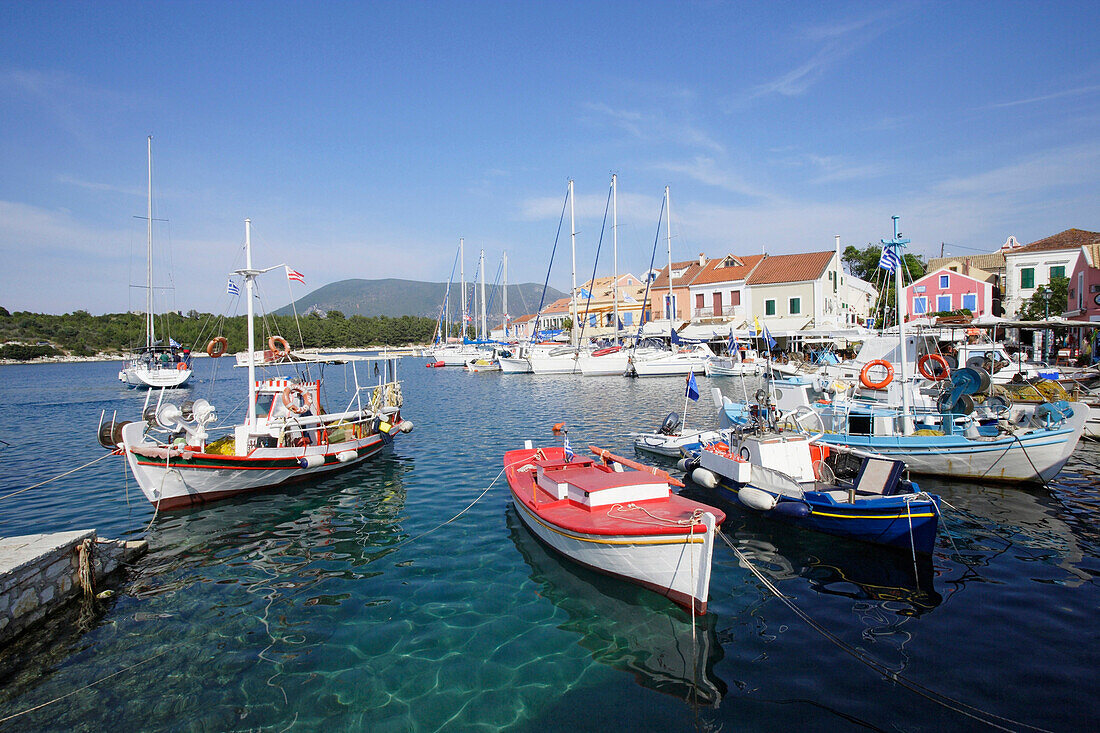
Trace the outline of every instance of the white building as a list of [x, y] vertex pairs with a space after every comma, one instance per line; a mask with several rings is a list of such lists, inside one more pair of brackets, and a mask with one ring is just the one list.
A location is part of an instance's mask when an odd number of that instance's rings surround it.
[[1083, 245], [1095, 240], [1097, 233], [1074, 229], [1069, 229], [1060, 233], [1005, 252], [1006, 269], [1003, 308], [1006, 317], [1015, 318], [1024, 302], [1028, 301], [1040, 288], [1048, 287], [1053, 277], [1068, 278], [1075, 268]]

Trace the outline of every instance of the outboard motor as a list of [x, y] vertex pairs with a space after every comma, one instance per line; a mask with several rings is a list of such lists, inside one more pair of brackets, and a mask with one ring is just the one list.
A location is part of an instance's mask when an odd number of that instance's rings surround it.
[[673, 435], [680, 426], [681, 424], [681, 419], [678, 413], [671, 411], [665, 419], [663, 423], [657, 432], [664, 435]]

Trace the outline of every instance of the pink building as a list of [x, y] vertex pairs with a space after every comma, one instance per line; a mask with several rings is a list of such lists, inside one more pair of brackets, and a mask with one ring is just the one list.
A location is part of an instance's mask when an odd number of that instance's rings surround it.
[[1100, 242], [1081, 246], [1081, 254], [1073, 271], [1069, 277], [1067, 292], [1067, 311], [1064, 315], [1068, 318], [1085, 321], [1100, 321]]
[[917, 280], [905, 288], [907, 313], [912, 317], [919, 317], [932, 313], [968, 309], [976, 317], [983, 315], [990, 315], [993, 301], [993, 284], [945, 268], [941, 268]]

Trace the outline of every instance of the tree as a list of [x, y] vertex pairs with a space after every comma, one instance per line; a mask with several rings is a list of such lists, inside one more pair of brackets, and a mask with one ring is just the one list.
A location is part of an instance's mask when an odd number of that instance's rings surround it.
[[[1066, 310], [1067, 304], [1068, 278], [1062, 277], [1052, 277], [1049, 286], [1042, 286], [1026, 301], [1022, 305], [1017, 314], [1018, 319], [1030, 321], [1043, 320], [1048, 313], [1052, 316], [1059, 316]], [[1043, 295], [1048, 290], [1051, 294], [1049, 305]]]
[[[897, 303], [894, 296], [895, 280], [892, 274], [879, 267], [883, 246], [869, 243], [863, 250], [849, 244], [840, 258], [850, 274], [865, 281], [878, 284], [880, 291], [872, 313], [876, 314], [874, 326], [879, 328], [895, 324], [893, 304]], [[913, 282], [926, 274], [926, 264], [920, 256], [907, 252], [903, 254], [904, 266], [902, 270], [903, 282]]]

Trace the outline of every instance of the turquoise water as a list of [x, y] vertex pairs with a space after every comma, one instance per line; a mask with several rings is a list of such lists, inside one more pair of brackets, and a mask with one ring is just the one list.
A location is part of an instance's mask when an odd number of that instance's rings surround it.
[[[527, 438], [550, 443], [549, 425], [565, 421], [575, 448], [592, 443], [629, 453], [629, 430], [657, 426], [669, 410], [683, 410], [682, 381], [462, 373], [404, 359], [405, 413], [417, 427], [377, 460], [331, 479], [156, 516], [116, 457], [0, 503], [0, 535], [95, 527], [102, 536], [134, 538], [149, 528], [150, 551], [116, 583], [118, 592], [84, 630], [74, 609], [0, 652], [0, 718], [63, 698], [0, 726], [13, 730], [374, 730], [378, 731], [640, 729], [691, 730], [960, 730], [983, 726], [888, 680], [844, 653], [766, 591], [723, 543], [716, 546], [709, 615], [696, 620], [657, 595], [578, 569], [550, 555], [530, 537], [509, 507], [500, 456]], [[906, 678], [981, 710], [1052, 731], [1093, 727], [1098, 715], [1096, 659], [1100, 533], [1095, 527], [1100, 450], [1085, 445], [1055, 485], [1031, 489], [921, 482], [951, 503], [935, 556], [914, 567], [911, 557], [780, 526], [730, 507], [725, 533], [806, 613], [841, 640]], [[138, 414], [145, 394], [116, 386], [117, 364], [0, 366], [0, 495], [22, 488], [104, 455], [93, 434], [102, 409], [128, 419]], [[215, 362], [197, 359], [197, 383], [185, 393], [213, 399], [223, 418], [239, 407], [245, 375], [222, 364], [217, 386], [209, 382]], [[737, 380], [700, 380], [704, 399], [690, 407], [689, 424], [714, 420], [707, 387], [717, 384], [736, 397]], [[325, 373], [329, 410], [344, 400], [345, 369], [330, 366]], [[445, 524], [493, 484], [460, 518]]]

